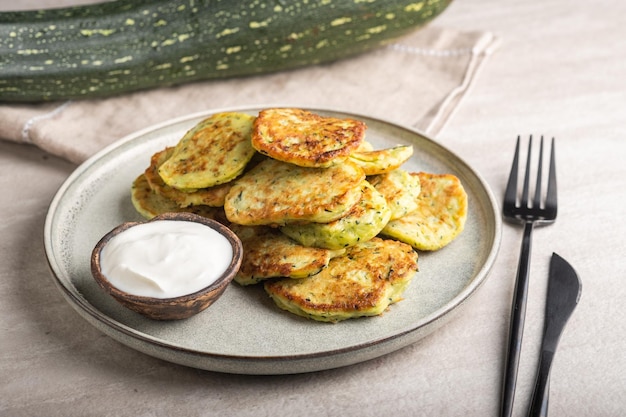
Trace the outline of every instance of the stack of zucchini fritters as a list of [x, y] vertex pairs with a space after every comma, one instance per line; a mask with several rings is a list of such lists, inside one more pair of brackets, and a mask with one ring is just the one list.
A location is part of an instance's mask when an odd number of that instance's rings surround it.
[[403, 145], [376, 151], [364, 139], [366, 127], [362, 121], [319, 115], [302, 109], [273, 108], [260, 111], [257, 116], [235, 112], [219, 113], [207, 118], [188, 131], [176, 146], [166, 148], [152, 156], [150, 166], [132, 184], [132, 200], [136, 209], [146, 218], [173, 211], [188, 211], [215, 219], [229, 226], [241, 239], [244, 249], [244, 260], [235, 281], [244, 286], [262, 282], [266, 291], [279, 307], [301, 316], [320, 321], [333, 322], [356, 317], [378, 315], [399, 300], [417, 270], [417, 250], [437, 250], [451, 242], [463, 229], [467, 213], [467, 196], [458, 178], [449, 174], [408, 173], [399, 167], [413, 155], [412, 147]]

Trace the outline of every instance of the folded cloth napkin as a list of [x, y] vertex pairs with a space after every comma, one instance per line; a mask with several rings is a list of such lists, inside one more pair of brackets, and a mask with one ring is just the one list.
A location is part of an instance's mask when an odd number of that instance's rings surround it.
[[0, 138], [35, 145], [48, 152], [79, 164], [107, 145], [133, 132], [176, 117], [207, 110], [246, 106], [255, 107], [285, 106], [333, 109], [372, 116], [415, 128], [434, 136], [440, 131], [476, 78], [482, 63], [497, 44], [497, 37], [488, 32], [465, 32], [447, 29], [431, 25], [397, 40], [393, 43], [374, 51], [328, 64], [306, 67], [301, 69], [243, 78], [201, 82], [168, 88], [161, 88], [103, 99], [66, 101], [41, 104], [0, 104]]

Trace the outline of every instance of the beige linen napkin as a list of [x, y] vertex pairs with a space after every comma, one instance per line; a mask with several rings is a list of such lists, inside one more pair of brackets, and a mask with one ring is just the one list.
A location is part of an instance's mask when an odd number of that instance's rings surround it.
[[428, 26], [378, 50], [329, 64], [309, 67], [296, 70], [244, 78], [194, 83], [176, 87], [156, 89], [104, 99], [58, 102], [35, 105], [17, 104], [0, 104], [0, 138], [35, 145], [51, 153], [76, 163], [80, 163], [107, 145], [133, 132], [176, 117], [207, 110], [244, 106], [295, 106], [332, 109], [368, 115], [416, 128], [435, 136], [453, 113], [477, 76], [481, 65], [497, 45], [497, 38], [489, 32], [464, 32], [432, 26]]

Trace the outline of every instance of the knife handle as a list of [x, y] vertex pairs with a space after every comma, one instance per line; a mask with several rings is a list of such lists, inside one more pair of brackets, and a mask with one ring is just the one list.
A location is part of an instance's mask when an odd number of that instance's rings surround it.
[[549, 394], [549, 388], [550, 372], [553, 356], [554, 358], [554, 352], [542, 351], [541, 354], [537, 379], [532, 396], [531, 405], [529, 409], [528, 417], [547, 417]]

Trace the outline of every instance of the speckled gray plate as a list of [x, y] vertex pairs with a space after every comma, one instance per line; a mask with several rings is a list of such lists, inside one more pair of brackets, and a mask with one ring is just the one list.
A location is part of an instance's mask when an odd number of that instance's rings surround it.
[[469, 215], [465, 230], [458, 239], [442, 250], [434, 253], [420, 253], [420, 270], [407, 290], [403, 301], [394, 305], [382, 316], [347, 321], [336, 324], [319, 323], [279, 310], [260, 288], [243, 288], [233, 283], [213, 306], [190, 319], [173, 322], [155, 322], [138, 315], [120, 306], [97, 286], [90, 273], [90, 251], [103, 235], [122, 222], [141, 219], [132, 206], [129, 193], [132, 181], [147, 168], [152, 154], [168, 145], [175, 145], [186, 131], [209, 114], [229, 110], [245, 111], [255, 115], [260, 108], [239, 108], [212, 111], [181, 118], [131, 135], [100, 152], [76, 169], [59, 190], [52, 202], [46, 219], [44, 235], [45, 250], [55, 282], [73, 308], [90, 323], [109, 336], [134, 349], [174, 363], [214, 371], [248, 374], [283, 374], [315, 371], [349, 365], [381, 356], [413, 343], [438, 328], [449, 319], [481, 285], [494, 261], [500, 243], [501, 223], [494, 197], [480, 176], [452, 152], [416, 131], [373, 118], [327, 110], [313, 109], [319, 113], [358, 118], [368, 124], [367, 139], [378, 148], [411, 143], [415, 148], [414, 157], [403, 166], [406, 170], [456, 174], [461, 179], [469, 196]]

